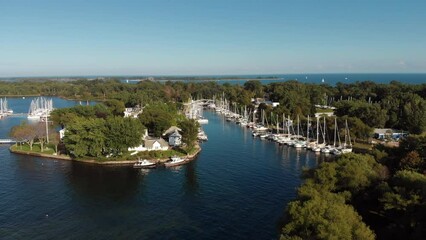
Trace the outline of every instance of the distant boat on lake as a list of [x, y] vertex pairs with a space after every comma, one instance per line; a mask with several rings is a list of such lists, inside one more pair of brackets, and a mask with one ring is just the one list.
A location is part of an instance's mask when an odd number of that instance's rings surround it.
[[6, 98], [2, 99], [0, 97], [0, 119], [8, 115], [13, 114], [13, 110], [8, 108], [8, 103]]

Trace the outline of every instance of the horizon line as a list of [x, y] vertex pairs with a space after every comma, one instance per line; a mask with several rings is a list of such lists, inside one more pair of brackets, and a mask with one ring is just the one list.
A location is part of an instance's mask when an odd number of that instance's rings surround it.
[[318, 75], [325, 74], [323, 75], [338, 74], [389, 74], [426, 74], [426, 72], [347, 72], [345, 73], [339, 72], [319, 73], [313, 72], [308, 73], [274, 73], [252, 74], [133, 74], [129, 75], [125, 74], [116, 74], [104, 75], [100, 74], [92, 75], [41, 75], [17, 76], [8, 76], [0, 77], [0, 79], [15, 78], [87, 78], [91, 78], [126, 77], [223, 77], [230, 76], [234, 77], [239, 76], [254, 76], [258, 77], [265, 76], [269, 76], [269, 77], [277, 75]]

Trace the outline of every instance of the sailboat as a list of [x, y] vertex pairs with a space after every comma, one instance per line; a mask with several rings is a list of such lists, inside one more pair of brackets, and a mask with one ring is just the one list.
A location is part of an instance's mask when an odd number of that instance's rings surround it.
[[325, 147], [321, 148], [321, 152], [324, 153], [330, 153], [330, 151], [332, 147], [330, 145], [326, 145], [326, 119], [324, 115], [324, 121], [323, 136], [323, 142], [324, 146]]
[[2, 99], [0, 97], [0, 118], [5, 116], [13, 114], [13, 110], [8, 108], [8, 102], [6, 98]]
[[[351, 141], [349, 128], [348, 127], [347, 120], [346, 118], [345, 125], [345, 143], [343, 144], [343, 148], [341, 150], [342, 153], [348, 153], [352, 152], [352, 145]], [[347, 142], [348, 140], [349, 144]]]
[[35, 119], [40, 120], [43, 118], [47, 118], [50, 114], [50, 113], [53, 109], [53, 103], [52, 99], [47, 99], [42, 97], [38, 97], [38, 98], [32, 100], [30, 106], [27, 118], [30, 119]]
[[[341, 150], [340, 136], [338, 131], [337, 118], [335, 118], [335, 122], [334, 135], [333, 147], [330, 151], [330, 153], [336, 155], [340, 155], [342, 153]], [[336, 146], [336, 137], [338, 141], [338, 146]]]
[[319, 143], [319, 117], [320, 119], [319, 115], [317, 118], [316, 131], [316, 142], [314, 147], [312, 147], [312, 151], [316, 152], [320, 152], [321, 150], [321, 145]]

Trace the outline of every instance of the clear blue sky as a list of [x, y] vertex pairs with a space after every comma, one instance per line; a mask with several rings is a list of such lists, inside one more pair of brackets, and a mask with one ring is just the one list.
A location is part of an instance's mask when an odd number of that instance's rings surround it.
[[113, 75], [149, 75], [246, 74], [313, 73], [426, 72], [426, 1], [422, 0], [328, 0], [292, 0], [186, 0], [174, 1], [158, 0], [122, 1], [102, 0], [97, 1], [85, 0], [0, 0], [0, 77], [17, 76]]

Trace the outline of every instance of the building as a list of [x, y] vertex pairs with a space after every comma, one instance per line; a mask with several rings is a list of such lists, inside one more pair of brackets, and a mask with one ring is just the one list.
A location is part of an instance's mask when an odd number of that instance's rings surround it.
[[177, 147], [181, 145], [182, 143], [182, 135], [176, 130], [171, 134], [169, 135], [168, 140], [169, 145], [173, 147]]
[[182, 143], [182, 136], [179, 132], [183, 131], [179, 128], [175, 126], [173, 126], [171, 127], [163, 133], [163, 137], [166, 139], [168, 139], [168, 142], [170, 146], [175, 147], [180, 146]]
[[145, 147], [147, 150], [148, 151], [159, 151], [157, 150], [163, 151], [168, 150], [169, 146], [167, 142], [164, 139], [160, 138], [145, 138], [144, 143]]
[[145, 137], [144, 139], [144, 143], [139, 146], [132, 148], [128, 148], [128, 151], [130, 152], [134, 152], [153, 151], [163, 151], [168, 150], [169, 146], [167, 142], [163, 139], [161, 138], [157, 138]]
[[377, 139], [393, 139], [397, 140], [408, 135], [408, 132], [405, 132], [401, 130], [386, 128], [380, 129], [382, 128], [377, 128], [375, 129], [374, 130], [374, 137]]

